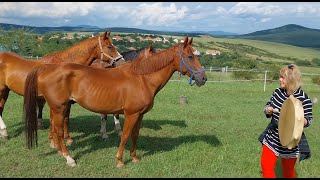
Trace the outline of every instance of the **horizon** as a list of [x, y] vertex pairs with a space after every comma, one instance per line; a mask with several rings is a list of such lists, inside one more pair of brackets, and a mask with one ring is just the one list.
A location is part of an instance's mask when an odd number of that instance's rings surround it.
[[133, 28], [156, 31], [183, 32], [205, 31], [206, 32], [212, 31], [230, 33], [241, 35], [280, 27], [291, 24], [297, 25], [312, 29], [320, 29], [320, 2], [0, 2], [0, 22], [3, 23], [39, 27], [56, 27], [69, 26], [73, 27], [80, 26], [95, 26], [101, 28], [121, 27], [126, 28]]

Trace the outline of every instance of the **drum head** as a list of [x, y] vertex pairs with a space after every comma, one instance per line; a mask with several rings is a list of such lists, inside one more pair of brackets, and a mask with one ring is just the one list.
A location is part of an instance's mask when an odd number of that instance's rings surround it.
[[284, 101], [280, 112], [279, 123], [278, 122], [279, 136], [281, 145], [290, 149], [296, 146], [299, 142], [300, 141], [304, 126], [304, 112], [303, 107], [301, 101], [294, 97], [294, 96], [290, 95], [290, 97]]

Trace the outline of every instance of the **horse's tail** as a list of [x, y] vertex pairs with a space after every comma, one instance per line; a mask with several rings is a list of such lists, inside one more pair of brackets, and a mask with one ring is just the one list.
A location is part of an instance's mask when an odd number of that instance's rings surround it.
[[25, 82], [24, 99], [23, 109], [24, 111], [25, 128], [26, 138], [27, 148], [30, 149], [36, 146], [37, 146], [37, 128], [38, 130], [37, 123], [37, 111], [36, 106], [37, 108], [38, 88], [38, 73], [41, 68], [37, 67], [36, 67], [28, 74]]

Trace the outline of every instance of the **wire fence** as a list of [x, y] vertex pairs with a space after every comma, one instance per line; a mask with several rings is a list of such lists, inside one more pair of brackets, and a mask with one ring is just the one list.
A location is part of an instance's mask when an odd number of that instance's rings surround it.
[[[207, 82], [210, 83], [218, 83], [216, 82], [222, 83], [243, 82], [259, 81], [263, 82], [263, 89], [265, 93], [267, 82], [275, 82], [279, 80], [277, 80], [272, 79], [268, 78], [268, 73], [273, 73], [274, 71], [267, 70], [247, 69], [242, 69], [234, 68], [226, 66], [226, 67], [204, 67], [206, 74], [212, 78], [208, 78]], [[231, 77], [234, 72], [246, 72], [255, 73], [257, 78], [249, 79], [239, 79], [232, 77]], [[320, 76], [320, 74], [316, 73], [302, 73], [300, 74], [304, 77], [308, 77], [311, 79], [310, 77], [315, 76]], [[176, 72], [176, 76], [175, 74], [170, 80], [171, 81], [182, 81], [180, 78], [179, 72]], [[37, 60], [41, 58], [42, 57], [35, 56], [37, 57], [31, 56], [23, 56], [24, 58]], [[303, 85], [312, 85], [314, 84], [310, 82]]]

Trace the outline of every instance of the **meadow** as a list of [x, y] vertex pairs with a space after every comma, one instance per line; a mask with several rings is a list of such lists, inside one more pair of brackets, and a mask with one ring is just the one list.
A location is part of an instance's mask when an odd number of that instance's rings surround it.
[[[71, 154], [77, 162], [77, 166], [73, 168], [66, 166], [64, 158], [57, 154], [56, 150], [50, 148], [48, 139], [49, 121], [48, 106], [46, 105], [44, 111], [44, 123], [45, 129], [38, 131], [38, 147], [30, 151], [26, 147], [22, 117], [23, 113], [22, 109], [23, 97], [11, 92], [3, 113], [3, 118], [7, 126], [10, 138], [0, 143], [0, 177], [7, 178], [35, 177], [66, 178], [83, 177], [134, 178], [158, 177], [163, 178], [189, 178], [202, 177], [225, 178], [229, 177], [250, 178], [261, 177], [260, 165], [261, 145], [257, 138], [271, 120], [265, 117], [263, 110], [274, 89], [278, 87], [278, 82], [269, 82], [266, 87], [266, 92], [263, 91], [263, 81], [229, 82], [208, 82], [202, 87], [188, 86], [186, 77], [182, 77], [179, 81], [169, 81], [165, 87], [157, 94], [153, 108], [143, 118], [138, 142], [137, 153], [141, 161], [136, 164], [132, 163], [129, 154], [131, 139], [127, 144], [124, 154], [125, 167], [121, 169], [116, 168], [115, 158], [120, 140], [118, 136], [112, 132], [114, 125], [110, 115], [107, 124], [107, 130], [110, 134], [108, 140], [102, 140], [99, 134], [100, 126], [100, 119], [98, 114], [86, 110], [76, 104], [72, 105], [71, 113], [70, 128], [74, 143], [69, 149]], [[320, 154], [319, 127], [320, 108], [318, 103], [313, 105], [313, 122], [310, 127], [304, 129], [308, 139], [312, 154], [311, 158], [297, 163], [296, 169], [298, 178], [311, 178], [320, 177]], [[320, 97], [320, 87], [313, 84], [307, 84], [303, 88], [312, 99]], [[178, 98], [183, 95], [188, 97], [188, 104], [181, 105]], [[281, 174], [280, 165], [277, 169], [277, 175]], [[121, 126], [125, 120], [121, 115]]]

